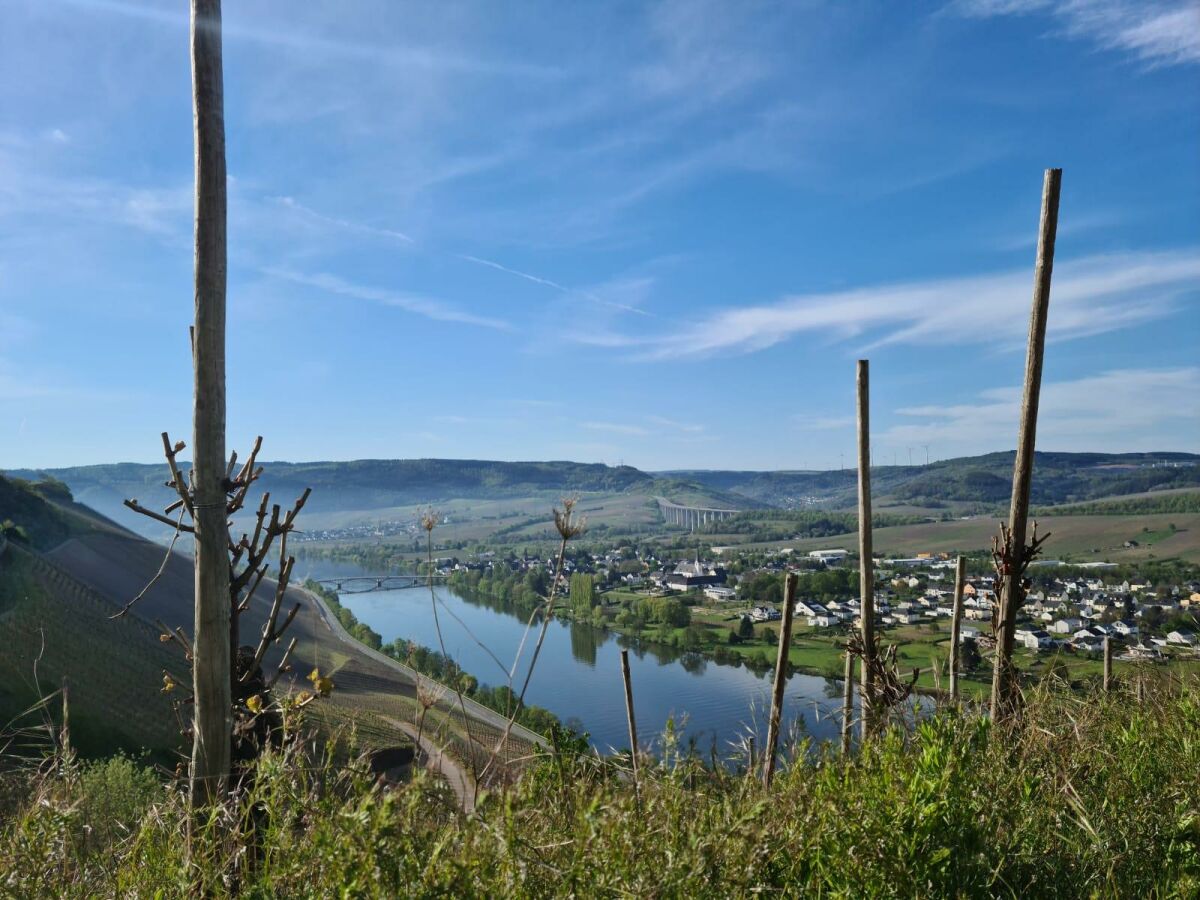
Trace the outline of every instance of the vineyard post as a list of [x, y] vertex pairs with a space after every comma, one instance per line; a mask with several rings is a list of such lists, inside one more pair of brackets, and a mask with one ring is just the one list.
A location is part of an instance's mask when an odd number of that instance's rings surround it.
[[774, 679], [771, 710], [768, 725], [767, 745], [765, 750], [763, 768], [763, 786], [769, 788], [774, 772], [781, 721], [784, 689], [786, 684], [797, 583], [797, 576], [789, 571], [785, 576], [782, 618]]
[[857, 360], [857, 392], [858, 486], [858, 517], [860, 572], [860, 617], [863, 646], [863, 661], [861, 675], [860, 706], [863, 738], [871, 733], [875, 699], [874, 666], [875, 645], [874, 622], [874, 578], [872, 548], [872, 514], [870, 476], [869, 397], [869, 360]]
[[1112, 687], [1112, 653], [1111, 640], [1109, 636], [1103, 637], [1103, 667], [1102, 686], [1105, 693], [1111, 692]]
[[631, 750], [632, 771], [636, 796], [640, 799], [639, 766], [638, 759], [638, 741], [634, 706], [629, 661], [628, 649], [622, 649], [620, 653], [622, 674], [623, 679]]
[[226, 181], [220, 0], [192, 0], [190, 37], [193, 98], [195, 172], [195, 243], [193, 359], [194, 374], [193, 465], [195, 540], [195, 600], [193, 666], [194, 722], [190, 793], [193, 804], [205, 805], [223, 793], [230, 771], [232, 717], [231, 690], [229, 537], [226, 516], [226, 396], [225, 369], [226, 293]]
[[851, 750], [854, 685], [854, 656], [848, 647], [845, 656], [841, 734], [841, 754], [846, 757]]
[[960, 634], [965, 584], [966, 560], [964, 556], [959, 556], [956, 562], [954, 594], [951, 621], [951, 641], [949, 661], [949, 688], [951, 703], [957, 703], [959, 696], [959, 668], [961, 664]]
[[1057, 225], [1062, 169], [1046, 169], [1044, 176], [1033, 294], [1018, 439], [1015, 457], [1008, 529], [1011, 551], [1003, 563], [1002, 582], [996, 631], [995, 661], [991, 694], [992, 720], [1001, 720], [1011, 711], [1014, 700], [1015, 676], [1012, 663], [1016, 617], [1024, 598], [1024, 569], [1027, 562], [1026, 536], [1036, 437], [1036, 430]]

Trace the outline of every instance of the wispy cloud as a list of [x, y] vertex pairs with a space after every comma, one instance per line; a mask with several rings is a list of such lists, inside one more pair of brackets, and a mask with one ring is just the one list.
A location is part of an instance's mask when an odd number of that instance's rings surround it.
[[635, 306], [610, 299], [590, 290], [571, 288], [553, 280], [511, 268], [495, 261], [464, 254], [454, 254], [458, 258], [482, 266], [488, 267], [558, 291], [565, 294], [578, 296], [603, 306], [644, 316], [651, 316], [648, 312]]
[[[1041, 394], [1037, 437], [1040, 448], [1059, 450], [1144, 450], [1167, 449], [1162, 436], [1166, 428], [1172, 435], [1168, 446], [1194, 448], [1200, 441], [1200, 366], [1163, 369], [1120, 369], [1072, 380], [1044, 384]], [[898, 409], [895, 413], [911, 421], [892, 426], [881, 437], [882, 444], [935, 446], [937, 457], [989, 451], [1014, 446], [1019, 418], [1021, 388], [1015, 386], [983, 390], [974, 403], [940, 406], [932, 404]]]
[[[889, 344], [930, 342], [954, 333], [961, 342], [1019, 344], [1025, 332], [1031, 285], [1029, 269], [1015, 271], [854, 289], [840, 292], [789, 296], [775, 303], [717, 310], [688, 327], [658, 335], [595, 335], [590, 343], [641, 349], [637, 356], [645, 360], [703, 357], [718, 353], [745, 353], [762, 350], [805, 332], [825, 333], [842, 340], [864, 337], [867, 349]], [[1061, 263], [1055, 269], [1048, 332], [1051, 339], [1064, 340], [1107, 332], [1167, 316], [1175, 311], [1179, 296], [1200, 286], [1200, 251], [1185, 251], [1096, 256]]]
[[1176, 3], [1151, 2], [1147, 0], [995, 0], [958, 0], [949, 7], [960, 14], [975, 17], [986, 17], [1042, 13], [1054, 18], [1069, 38], [1088, 40], [1105, 49], [1122, 51], [1152, 65], [1193, 64], [1200, 62], [1200, 6], [1192, 0]]
[[324, 273], [308, 274], [282, 268], [263, 268], [263, 273], [269, 276], [336, 294], [374, 302], [404, 310], [437, 321], [452, 322], [507, 331], [512, 330], [512, 325], [504, 320], [476, 315], [456, 308], [439, 300], [352, 283], [332, 274]]
[[669, 418], [657, 415], [651, 415], [647, 417], [647, 421], [655, 425], [674, 430], [689, 433], [699, 433], [705, 431], [705, 426], [701, 424], [692, 422], [684, 422]]
[[267, 199], [293, 213], [302, 219], [312, 223], [329, 226], [336, 229], [362, 235], [370, 236], [410, 245], [414, 243], [413, 239], [405, 233], [392, 229], [376, 227], [338, 217], [326, 215], [300, 203], [290, 196], [275, 196]]
[[[446, 70], [480, 75], [529, 76], [545, 77], [558, 75], [556, 69], [524, 61], [494, 58], [481, 54], [456, 52], [450, 49], [409, 45], [398, 42], [376, 43], [333, 39], [319, 34], [281, 27], [257, 27], [240, 19], [236, 6], [226, 11], [221, 30], [227, 39], [245, 41], [261, 45], [421, 71]], [[134, 18], [167, 26], [186, 29], [189, 25], [188, 14], [171, 9], [115, 0], [56, 0], [60, 4], [78, 7], [91, 11]]]
[[582, 428], [593, 431], [631, 436], [647, 436], [651, 432], [646, 428], [638, 425], [600, 421], [589, 421], [581, 423]]

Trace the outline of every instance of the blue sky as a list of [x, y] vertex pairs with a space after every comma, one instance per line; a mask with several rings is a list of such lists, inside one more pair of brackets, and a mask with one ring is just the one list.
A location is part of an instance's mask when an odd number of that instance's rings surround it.
[[[230, 207], [229, 430], [231, 448], [265, 435], [264, 458], [460, 457], [624, 462], [646, 468], [827, 468], [852, 459], [854, 359], [871, 358], [875, 463], [984, 452], [1013, 446], [1043, 168], [1065, 168], [1039, 448], [1062, 450], [1200, 450], [1200, 5], [1175, 2], [975, 0], [937, 4], [779, 3], [262, 3], [226, 3], [225, 70]], [[10, 0], [0, 8], [0, 467], [160, 460], [159, 431], [189, 437], [192, 147], [186, 2]]]

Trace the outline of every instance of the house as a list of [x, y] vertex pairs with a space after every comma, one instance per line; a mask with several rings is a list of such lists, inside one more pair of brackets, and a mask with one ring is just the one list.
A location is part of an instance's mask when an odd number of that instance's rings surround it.
[[1081, 629], [1083, 624], [1081, 619], [1069, 617], [1057, 620], [1050, 626], [1050, 630], [1057, 634], [1071, 634]]
[[959, 635], [959, 639], [960, 643], [966, 640], [978, 640], [979, 636], [979, 630], [971, 627], [961, 627]]
[[829, 611], [821, 604], [815, 601], [798, 600], [795, 604], [794, 611], [796, 615], [802, 616], [810, 618], [818, 616], [828, 615]]
[[677, 565], [672, 572], [663, 579], [664, 586], [680, 590], [686, 590], [694, 587], [719, 584], [725, 582], [726, 576], [724, 569], [709, 566], [701, 563], [697, 559], [691, 562], [682, 562]]
[[807, 624], [811, 627], [832, 627], [840, 624], [841, 620], [835, 616], [827, 614], [807, 617]]
[[734, 600], [736, 596], [736, 591], [732, 588], [719, 585], [706, 585], [703, 590], [704, 596], [709, 599], [720, 602]]
[[782, 618], [782, 613], [777, 609], [773, 607], [763, 606], [756, 606], [750, 611], [749, 615], [752, 620], [760, 622], [776, 620]]
[[1185, 630], [1171, 631], [1167, 636], [1168, 643], [1176, 645], [1189, 646], [1195, 646], [1196, 642], [1196, 637], [1191, 631]]
[[1154, 645], [1138, 644], [1129, 647], [1125, 655], [1127, 659], [1157, 659], [1162, 658], [1163, 654], [1160, 648]]
[[1053, 638], [1046, 632], [1041, 630], [1031, 631], [1025, 631], [1017, 630], [1016, 635], [1023, 645], [1028, 649], [1037, 651], [1050, 648], [1053, 644]]
[[1119, 620], [1112, 623], [1112, 629], [1115, 633], [1124, 637], [1130, 637], [1137, 636], [1139, 632], [1138, 626], [1133, 623]]

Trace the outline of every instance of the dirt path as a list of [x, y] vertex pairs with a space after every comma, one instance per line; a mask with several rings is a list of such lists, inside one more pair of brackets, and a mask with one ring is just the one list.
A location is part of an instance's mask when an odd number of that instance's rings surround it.
[[432, 741], [427, 733], [422, 734], [418, 741], [418, 729], [414, 724], [391, 718], [386, 718], [389, 723], [408, 734], [418, 745], [420, 753], [424, 758], [428, 767], [440, 773], [453, 791], [463, 812], [470, 813], [475, 810], [475, 787], [474, 780], [455, 758], [446, 753], [444, 749]]

